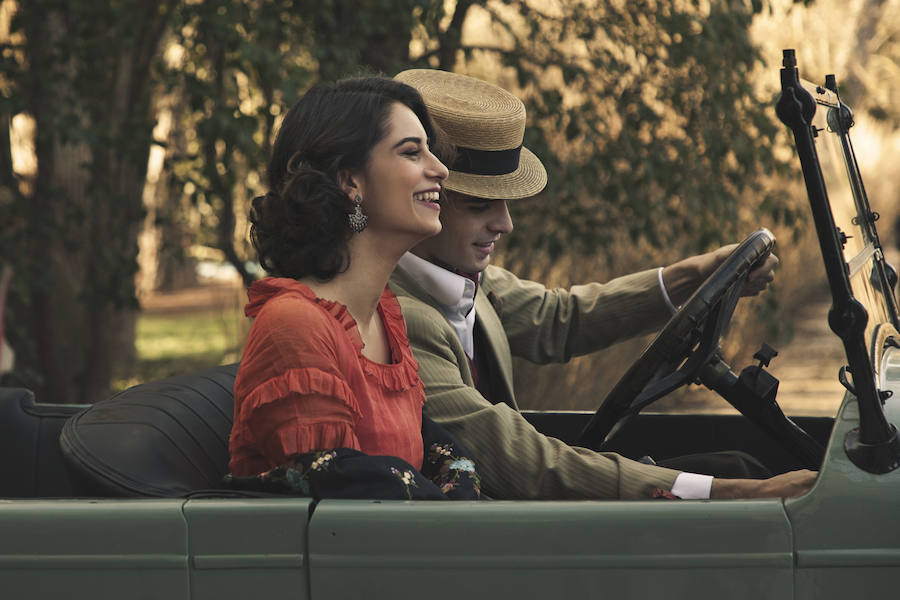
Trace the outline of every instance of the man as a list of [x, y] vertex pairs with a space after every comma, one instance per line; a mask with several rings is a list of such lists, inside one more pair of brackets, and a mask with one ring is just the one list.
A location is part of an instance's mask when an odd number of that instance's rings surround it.
[[[727, 247], [658, 269], [625, 276], [607, 283], [551, 290], [488, 264], [497, 242], [513, 228], [506, 201], [536, 195], [546, 185], [546, 173], [539, 159], [522, 145], [525, 122], [524, 104], [505, 90], [473, 78], [446, 72], [420, 69], [402, 72], [395, 78], [419, 89], [434, 121], [457, 152], [444, 185], [448, 197], [441, 207], [442, 233], [421, 243], [401, 259], [390, 286], [399, 297], [428, 398], [425, 413], [455, 434], [468, 446], [478, 462], [485, 493], [496, 498], [643, 498], [662, 493], [685, 498], [789, 496], [804, 493], [814, 481], [813, 472], [796, 472], [765, 480], [719, 479], [639, 463], [614, 454], [573, 447], [537, 432], [518, 412], [512, 384], [512, 354], [538, 363], [559, 362], [661, 327], [675, 309], [731, 251]], [[772, 257], [751, 276], [744, 293], [756, 293], [766, 287], [777, 259]]]

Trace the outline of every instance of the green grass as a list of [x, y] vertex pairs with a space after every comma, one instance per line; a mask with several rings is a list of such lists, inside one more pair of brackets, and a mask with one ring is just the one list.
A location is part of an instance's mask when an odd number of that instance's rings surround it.
[[197, 311], [154, 314], [143, 313], [138, 319], [136, 335], [137, 362], [129, 373], [113, 382], [113, 390], [121, 390], [136, 384], [169, 376], [189, 373], [208, 367], [238, 361], [249, 323], [241, 313], [212, 309]]

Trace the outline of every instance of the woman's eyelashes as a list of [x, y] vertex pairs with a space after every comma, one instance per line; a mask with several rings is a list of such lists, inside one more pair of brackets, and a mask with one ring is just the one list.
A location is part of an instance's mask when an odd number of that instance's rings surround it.
[[414, 143], [409, 146], [402, 149], [401, 152], [403, 155], [411, 157], [418, 157], [427, 151], [430, 152], [430, 146], [427, 144], [422, 144]]

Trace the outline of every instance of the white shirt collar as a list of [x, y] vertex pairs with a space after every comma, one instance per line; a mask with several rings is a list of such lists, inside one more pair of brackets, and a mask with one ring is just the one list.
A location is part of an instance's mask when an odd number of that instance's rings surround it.
[[474, 282], [465, 277], [438, 266], [407, 251], [398, 261], [398, 265], [418, 283], [442, 306], [451, 306], [457, 304], [464, 296], [469, 288], [473, 289], [471, 294], [474, 298]]
[[456, 332], [469, 359], [474, 356], [474, 345], [475, 299], [476, 287], [473, 281], [434, 264], [407, 251], [398, 262], [398, 266], [427, 291], [440, 306], [444, 314]]

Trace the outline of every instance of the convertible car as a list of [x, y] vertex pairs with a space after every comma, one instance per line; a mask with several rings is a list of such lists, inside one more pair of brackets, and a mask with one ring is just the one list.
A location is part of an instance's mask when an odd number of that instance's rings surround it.
[[[616, 450], [636, 458], [646, 453], [658, 457], [728, 448], [749, 451], [777, 472], [802, 467], [817, 469], [818, 477], [809, 494], [793, 499], [682, 501], [518, 501], [446, 502], [323, 500], [227, 491], [220, 483], [226, 470], [235, 365], [143, 384], [87, 407], [37, 404], [27, 389], [0, 389], [0, 593], [3, 599], [203, 599], [294, 598], [298, 599], [401, 598], [622, 598], [837, 599], [893, 596], [900, 577], [900, 521], [891, 516], [900, 500], [900, 445], [895, 424], [900, 422], [900, 343], [895, 272], [886, 263], [848, 133], [854, 120], [830, 75], [820, 87], [800, 79], [792, 51], [785, 51], [777, 114], [793, 131], [833, 302], [827, 321], [846, 349], [846, 366], [835, 374], [847, 391], [834, 417], [785, 417], [777, 404], [778, 382], [766, 369], [773, 352], [765, 345], [738, 375], [723, 360], [718, 345], [737, 302], [737, 291], [752, 266], [773, 248], [774, 237], [764, 228], [750, 235], [671, 320], [625, 374], [596, 413], [529, 413], [536, 428], [570, 442]], [[732, 415], [672, 415], [643, 410], [670, 390], [700, 380], [739, 409]]]

